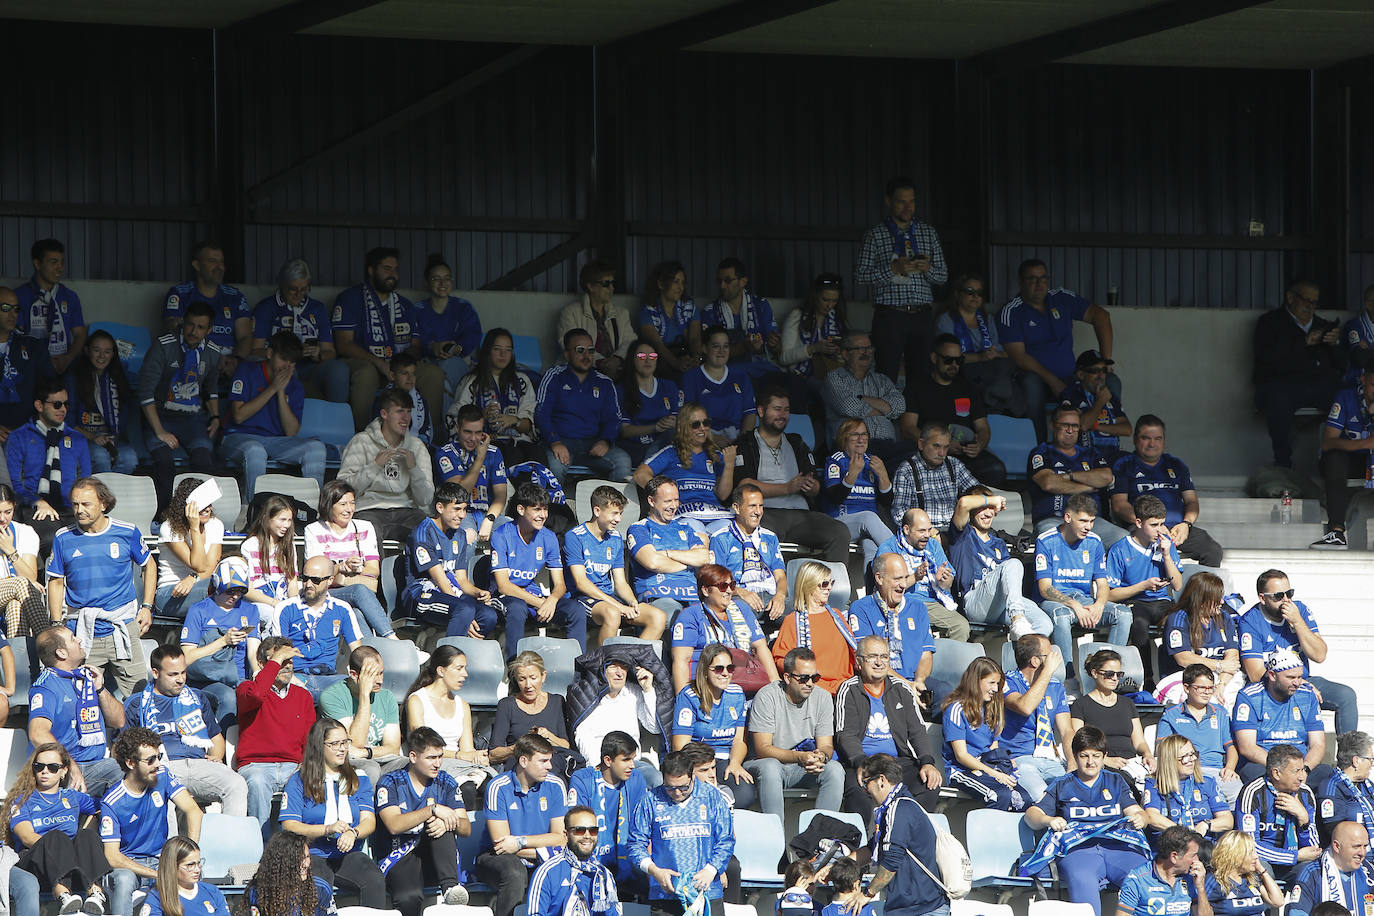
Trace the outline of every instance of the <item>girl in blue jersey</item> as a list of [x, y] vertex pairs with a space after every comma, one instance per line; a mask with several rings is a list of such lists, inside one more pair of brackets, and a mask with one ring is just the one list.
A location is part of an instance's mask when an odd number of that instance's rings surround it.
[[212, 884], [201, 881], [204, 863], [200, 848], [195, 841], [179, 835], [168, 838], [160, 854], [155, 887], [149, 891], [140, 912], [140, 916], [231, 916], [222, 892]]
[[305, 837], [280, 830], [271, 836], [265, 846], [258, 869], [246, 887], [243, 899], [246, 903], [246, 916], [326, 916], [332, 911], [332, 889], [328, 883], [311, 874], [311, 857]]
[[866, 567], [871, 564], [879, 544], [892, 537], [893, 533], [877, 509], [878, 494], [891, 494], [892, 484], [882, 459], [868, 452], [869, 435], [863, 419], [850, 418], [841, 422], [835, 439], [840, 449], [831, 455], [825, 465], [823, 482], [826, 507], [829, 514], [846, 525], [855, 541], [861, 543]]
[[1156, 774], [1145, 781], [1144, 802], [1151, 830], [1161, 832], [1171, 826], [1180, 825], [1203, 835], [1219, 834], [1231, 829], [1234, 823], [1232, 814], [1214, 779], [1202, 773], [1198, 753], [1188, 738], [1172, 733], [1158, 740], [1156, 755]]
[[457, 408], [471, 403], [483, 411], [487, 432], [509, 466], [528, 461], [544, 462], [544, 449], [538, 444], [534, 424], [536, 398], [534, 381], [519, 371], [515, 360], [513, 336], [509, 330], [498, 326], [486, 332], [475, 360], [475, 368], [458, 382], [453, 402], [447, 413], [447, 424], [450, 434], [455, 430]]
[[700, 364], [700, 354], [690, 353], [686, 330], [695, 317], [695, 303], [686, 293], [686, 275], [684, 266], [677, 262], [662, 262], [650, 271], [642, 303], [634, 319], [638, 335], [651, 342], [659, 354], [660, 362], [673, 377], [679, 377], [686, 371]]
[[1206, 879], [1207, 895], [1215, 916], [1258, 916], [1269, 908], [1277, 908], [1285, 904], [1285, 895], [1270, 872], [1261, 863], [1253, 836], [1240, 830], [1230, 830], [1216, 840], [1210, 863], [1211, 872]]
[[0, 812], [0, 834], [19, 852], [18, 867], [36, 876], [43, 891], [51, 892], [60, 904], [60, 913], [73, 913], [84, 906], [79, 891], [87, 895], [86, 905], [102, 913], [105, 900], [100, 888], [101, 879], [110, 871], [96, 825], [97, 803], [86, 794], [69, 788], [75, 765], [64, 746], [54, 742], [39, 744], [17, 776]]
[[943, 754], [951, 783], [968, 795], [997, 810], [1023, 811], [1030, 800], [1018, 786], [1010, 756], [998, 748], [997, 736], [1001, 733], [1004, 720], [1003, 689], [1006, 679], [997, 663], [986, 657], [978, 657], [966, 668], [958, 685], [943, 702]]
[[680, 750], [695, 739], [709, 746], [715, 751], [717, 778], [734, 793], [736, 807], [750, 808], [757, 797], [753, 777], [742, 766], [747, 752], [744, 738], [747, 704], [743, 689], [732, 683], [735, 666], [729, 649], [721, 643], [713, 643], [702, 650], [698, 660], [694, 682], [684, 687], [678, 694], [674, 705], [671, 750]]
[[719, 448], [711, 437], [710, 420], [705, 410], [697, 404], [686, 402], [678, 413], [673, 444], [648, 457], [634, 472], [634, 481], [642, 490], [656, 474], [673, 479], [678, 488], [680, 500], [676, 518], [681, 518], [699, 532], [708, 536], [729, 525], [732, 515], [723, 505], [733, 491], [736, 447]]
[[616, 444], [627, 451], [635, 465], [643, 463], [645, 457], [669, 444], [676, 427], [676, 417], [683, 404], [682, 394], [677, 385], [665, 378], [658, 378], [656, 374], [660, 356], [652, 343], [640, 337], [631, 346], [616, 389], [622, 413], [621, 437]]
[[[1223, 602], [1224, 590], [1222, 580], [1212, 573], [1200, 572], [1189, 578], [1178, 599], [1179, 608], [1167, 617], [1164, 626], [1160, 669], [1165, 675], [1181, 670], [1192, 664], [1202, 664], [1213, 671], [1217, 696], [1234, 699], [1235, 690], [1228, 691], [1227, 686], [1240, 670], [1239, 637], [1236, 626]], [[1237, 680], [1236, 689], [1243, 685]]]

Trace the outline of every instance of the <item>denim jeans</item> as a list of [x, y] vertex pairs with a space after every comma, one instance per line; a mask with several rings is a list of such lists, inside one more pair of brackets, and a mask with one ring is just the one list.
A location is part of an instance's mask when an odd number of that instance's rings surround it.
[[370, 629], [379, 636], [386, 636], [394, 631], [386, 610], [381, 604], [373, 590], [362, 584], [355, 584], [331, 588], [330, 595], [348, 604], [359, 612]]
[[[154, 879], [141, 877], [130, 870], [122, 868], [115, 868], [106, 879], [110, 890], [108, 906], [111, 916], [132, 916], [133, 907], [132, 894], [142, 886], [151, 886]], [[134, 862], [156, 870], [158, 866], [158, 858], [154, 856], [135, 856], [129, 858]]]
[[1066, 773], [1064, 763], [1056, 758], [1040, 757], [1033, 755], [1022, 755], [1014, 758], [1017, 782], [1033, 803], [1037, 801], [1044, 795], [1049, 783]]
[[[1053, 630], [1052, 641], [1061, 651], [1066, 667], [1072, 669], [1074, 662], [1074, 640], [1072, 629], [1078, 622], [1073, 610], [1061, 602], [1047, 599], [1039, 605], [1053, 619]], [[1103, 612], [1094, 633], [1106, 633], [1106, 641], [1115, 646], [1127, 646], [1133, 616], [1129, 608], [1121, 604], [1109, 601], [1104, 604]], [[1084, 596], [1069, 592], [1070, 596], [1084, 604], [1089, 604], [1090, 600]], [[1077, 678], [1076, 670], [1070, 670], [1069, 676]]]
[[265, 840], [277, 825], [269, 820], [273, 797], [277, 792], [282, 791], [292, 775], [297, 771], [299, 765], [289, 762], [254, 762], [242, 766], [238, 772], [247, 784], [248, 795], [247, 814], [258, 819], [262, 827]]
[[1348, 686], [1322, 677], [1308, 675], [1307, 680], [1321, 695], [1321, 709], [1335, 712], [1335, 730], [1338, 735], [1358, 729], [1359, 715], [1356, 695], [1354, 690]]
[[108, 450], [102, 446], [89, 442], [89, 450], [93, 474], [111, 471], [124, 474], [132, 474], [138, 463], [138, 456], [134, 446], [120, 441], [116, 446], [116, 455], [112, 458]]
[[208, 596], [209, 578], [197, 580], [186, 595], [179, 597], [173, 596], [174, 584], [158, 588], [155, 594], [155, 606], [159, 615], [174, 617], [178, 619], [184, 620], [189, 608]]
[[[37, 877], [24, 869], [16, 867], [10, 870], [9, 889], [13, 916], [40, 916], [40, 887]], [[84, 893], [84, 888], [77, 892]]]
[[1010, 558], [985, 573], [964, 596], [964, 613], [970, 623], [1009, 624], [1013, 617], [1025, 615], [1035, 633], [1048, 636], [1053, 632], [1053, 624], [1049, 615], [1033, 602], [1022, 595], [1024, 567], [1020, 559]]
[[[595, 457], [590, 454], [591, 447], [599, 440], [595, 438], [575, 439], [565, 437], [559, 441], [568, 449], [571, 464], [586, 466], [594, 473], [616, 482], [625, 481], [630, 475], [632, 470], [629, 455], [621, 448], [613, 444], [603, 457]], [[560, 482], [566, 484], [569, 466], [557, 460], [551, 449], [546, 449], [546, 464]]]
[[812, 774], [799, 764], [785, 764], [772, 757], [752, 760], [745, 764], [745, 769], [755, 776], [761, 811], [778, 815], [781, 822], [784, 817], [784, 804], [783, 789], [802, 785], [819, 790], [814, 807], [830, 811], [838, 811], [843, 797], [844, 779], [844, 767], [836, 760], [829, 761], [820, 774]]
[[246, 484], [246, 500], [251, 501], [255, 492], [255, 482], [266, 472], [268, 459], [299, 467], [301, 477], [312, 478], [322, 487], [324, 482], [326, 451], [324, 443], [315, 438], [283, 437], [270, 437], [239, 433], [225, 435], [221, 448], [221, 457], [227, 463], [241, 463]]
[[102, 797], [108, 789], [123, 778], [123, 772], [117, 761], [110, 757], [78, 765], [87, 786], [87, 794], [94, 798]]

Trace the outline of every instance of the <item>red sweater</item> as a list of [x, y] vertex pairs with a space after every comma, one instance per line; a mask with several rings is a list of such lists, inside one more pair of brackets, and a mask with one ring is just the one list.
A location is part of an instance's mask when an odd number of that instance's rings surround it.
[[240, 734], [235, 756], [235, 767], [240, 768], [251, 762], [301, 762], [308, 732], [316, 720], [315, 706], [309, 691], [295, 684], [290, 685], [285, 699], [272, 689], [280, 668], [279, 663], [268, 660], [253, 680], [238, 684], [236, 689]]

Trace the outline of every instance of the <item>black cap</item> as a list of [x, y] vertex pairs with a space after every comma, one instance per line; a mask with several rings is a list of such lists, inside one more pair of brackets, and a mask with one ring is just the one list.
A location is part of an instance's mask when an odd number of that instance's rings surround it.
[[1076, 369], [1081, 370], [1097, 365], [1114, 365], [1114, 360], [1102, 357], [1096, 349], [1089, 349], [1080, 354], [1077, 358], [1076, 363]]

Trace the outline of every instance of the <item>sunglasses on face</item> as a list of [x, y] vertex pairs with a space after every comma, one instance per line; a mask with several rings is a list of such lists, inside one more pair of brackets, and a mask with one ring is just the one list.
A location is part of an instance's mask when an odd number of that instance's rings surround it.
[[332, 576], [318, 576], [302, 575], [302, 581], [313, 584], [323, 584], [332, 580]]
[[40, 762], [35, 762], [32, 768], [34, 773], [46, 772], [55, 774], [61, 771], [65, 765], [60, 762], [52, 762], [48, 763]]
[[961, 364], [965, 361], [965, 357], [963, 355], [953, 356], [940, 355], [939, 358], [942, 363], [948, 365], [957, 365]]
[[834, 584], [834, 579], [826, 579], [821, 581], [817, 585], [818, 588], [826, 589], [833, 588]]
[[1097, 672], [1097, 676], [1104, 679], [1113, 680], [1119, 679], [1124, 673], [1122, 670], [1106, 671], [1108, 670], [1101, 670]]
[[65, 409], [68, 405], [68, 400], [61, 400], [59, 401], [51, 401], [45, 402], [47, 405], [55, 409]]
[[820, 674], [793, 674], [788, 676], [798, 683], [804, 685], [819, 682]]
[[137, 758], [137, 762], [147, 765], [152, 765], [158, 762], [161, 758], [160, 754], [154, 754], [144, 758]]
[[1295, 589], [1291, 588], [1284, 591], [1280, 591], [1263, 595], [1263, 597], [1273, 601], [1279, 601], [1293, 598], [1295, 594]]
[[691, 782], [689, 781], [688, 783], [676, 786], [664, 784], [663, 787], [665, 791], [676, 794], [688, 794], [691, 790]]
[[710, 420], [694, 420], [690, 422], [690, 428], [696, 430], [696, 429], [709, 428], [710, 424]]
[[659, 356], [657, 352], [649, 351], [645, 352], [640, 352], [635, 354], [635, 358], [639, 360], [647, 360], [652, 359], [656, 360]]
[[18, 311], [18, 304], [0, 303], [0, 312], [6, 313]]
[[710, 666], [709, 670], [714, 673], [718, 674], [729, 673], [733, 673], [737, 667], [732, 663], [729, 664], [720, 664]]
[[595, 836], [599, 834], [599, 828], [595, 825], [589, 825], [585, 826], [579, 825], [568, 827], [569, 834], [575, 836]]
[[984, 289], [976, 287], [964, 287], [959, 290], [961, 294], [970, 295], [975, 295], [981, 298], [985, 295]]

